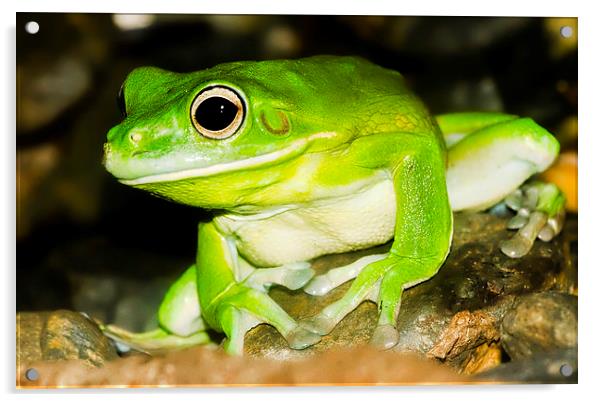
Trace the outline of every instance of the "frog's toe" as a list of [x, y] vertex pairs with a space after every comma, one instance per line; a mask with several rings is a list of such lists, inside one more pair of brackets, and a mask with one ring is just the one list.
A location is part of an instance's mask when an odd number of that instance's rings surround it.
[[561, 231], [564, 218], [564, 196], [555, 185], [537, 182], [524, 186], [505, 198], [505, 204], [518, 213], [508, 221], [507, 229], [519, 229], [511, 239], [500, 242], [500, 248], [503, 253], [512, 258], [520, 258], [529, 252], [537, 238], [543, 241], [550, 241]]
[[300, 321], [300, 325], [304, 328], [313, 333], [321, 335], [325, 335], [331, 332], [334, 327], [336, 326], [337, 322], [334, 318], [328, 316], [322, 313], [316, 314], [316, 316], [309, 318]]
[[540, 231], [538, 235], [538, 238], [543, 241], [547, 242], [551, 241], [556, 234], [553, 229], [550, 225], [546, 224]]
[[511, 239], [502, 241], [500, 244], [500, 248], [503, 253], [509, 257], [514, 258], [520, 258], [527, 254], [532, 247], [533, 243], [523, 237], [516, 234]]
[[522, 257], [528, 253], [532, 247], [535, 240], [546, 224], [548, 219], [547, 215], [543, 212], [535, 211], [530, 216], [528, 221], [511, 239], [502, 241], [500, 244], [501, 251], [508, 256], [512, 258], [518, 258]]
[[370, 345], [377, 348], [381, 350], [386, 350], [394, 347], [398, 343], [399, 339], [399, 333], [396, 328], [392, 325], [388, 324], [378, 325], [375, 330], [373, 335], [370, 341]]
[[554, 237], [559, 234], [562, 229], [564, 225], [565, 214], [565, 210], [563, 208], [555, 215], [549, 219], [544, 227], [540, 232], [538, 236], [542, 241], [550, 241]]
[[321, 341], [321, 336], [304, 328], [300, 325], [299, 325], [285, 337], [289, 345], [293, 349], [304, 349]]
[[524, 195], [523, 191], [519, 188], [520, 189], [517, 189], [506, 197], [504, 201], [507, 206], [511, 209], [515, 211], [518, 211], [521, 207], [524, 201]]
[[509, 220], [506, 226], [509, 229], [514, 230], [522, 228], [528, 221], [530, 212], [524, 209], [522, 209], [518, 211], [518, 212], [515, 216], [510, 219]]
[[304, 287], [304, 291], [309, 294], [315, 296], [321, 296], [326, 294], [334, 287], [332, 282], [326, 274], [317, 276], [310, 280], [308, 284]]

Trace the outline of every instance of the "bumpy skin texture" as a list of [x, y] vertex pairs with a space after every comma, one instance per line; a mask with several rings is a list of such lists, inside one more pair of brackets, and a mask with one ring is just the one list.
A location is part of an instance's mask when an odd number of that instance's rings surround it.
[[[444, 134], [418, 98], [408, 91], [400, 74], [354, 57], [319, 56], [305, 59], [230, 63], [190, 74], [178, 74], [151, 67], [135, 69], [123, 84], [126, 119], [110, 131], [105, 149], [105, 165], [121, 182], [181, 203], [219, 211], [213, 221], [200, 224], [197, 261], [169, 291], [159, 312], [160, 330], [149, 334], [130, 334], [110, 326], [105, 332], [125, 343], [151, 350], [155, 338], [158, 345], [179, 347], [202, 342], [206, 326], [227, 334], [226, 351], [241, 353], [245, 331], [262, 322], [275, 326], [293, 348], [303, 348], [317, 342], [365, 298], [378, 302], [380, 316], [372, 343], [385, 349], [397, 343], [396, 321], [402, 290], [432, 277], [444, 261], [451, 242], [452, 218], [448, 188], [464, 203], [462, 209], [483, 208], [501, 200], [534, 173], [548, 167], [559, 148], [553, 137], [530, 120], [504, 115], [474, 114], [440, 116]], [[209, 88], [225, 87], [242, 100], [242, 124], [226, 139], [206, 137], [193, 123], [195, 98]], [[305, 286], [308, 293], [319, 295], [357, 276], [345, 297], [299, 325], [266, 294], [272, 284], [296, 289]], [[509, 179], [500, 186], [489, 186], [485, 200], [470, 197], [472, 180], [463, 180], [473, 163], [469, 149], [481, 150], [508, 168]], [[385, 242], [394, 237], [390, 252], [351, 266], [333, 270], [330, 276], [313, 277], [308, 261], [322, 254], [360, 249]], [[495, 166], [484, 161], [483, 173], [495, 181]], [[447, 143], [453, 168], [446, 173]], [[518, 145], [524, 152], [512, 151]]]

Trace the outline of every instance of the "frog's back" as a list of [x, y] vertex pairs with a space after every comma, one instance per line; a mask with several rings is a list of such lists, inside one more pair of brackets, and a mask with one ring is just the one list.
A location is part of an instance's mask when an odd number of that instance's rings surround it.
[[381, 67], [360, 57], [350, 56], [336, 56], [320, 55], [301, 59], [230, 63], [222, 65], [230, 76], [237, 75], [237, 82], [245, 82], [249, 85], [246, 89], [248, 96], [263, 100], [270, 99], [285, 109], [299, 111], [298, 119], [310, 130], [315, 126], [333, 131], [342, 130], [351, 130], [358, 136], [397, 131], [423, 133], [440, 133], [437, 125], [421, 101], [406, 87], [405, 80], [399, 72]]

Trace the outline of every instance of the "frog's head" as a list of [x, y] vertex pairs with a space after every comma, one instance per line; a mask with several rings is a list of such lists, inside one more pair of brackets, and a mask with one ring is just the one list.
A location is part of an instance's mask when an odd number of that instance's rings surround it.
[[[284, 180], [301, 164], [302, 156], [314, 152], [322, 152], [339, 147], [350, 140], [352, 130], [347, 129], [342, 107], [346, 94], [340, 89], [349, 84], [344, 74], [328, 73], [328, 59], [314, 58], [316, 62], [276, 61], [227, 63], [207, 70], [185, 74], [174, 73], [152, 67], [138, 68], [129, 74], [123, 85], [118, 98], [124, 118], [120, 124], [110, 130], [105, 148], [105, 167], [122, 182], [189, 205], [221, 208], [242, 204], [246, 194]], [[356, 59], [348, 59], [348, 69], [355, 68]], [[329, 68], [342, 69], [340, 60]]]

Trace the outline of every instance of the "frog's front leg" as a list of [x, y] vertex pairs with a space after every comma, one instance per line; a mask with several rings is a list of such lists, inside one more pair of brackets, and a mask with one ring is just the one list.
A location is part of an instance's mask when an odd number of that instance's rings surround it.
[[366, 265], [379, 260], [386, 258], [388, 254], [376, 254], [362, 257], [350, 264], [343, 266], [329, 269], [326, 273], [313, 277], [309, 283], [304, 287], [304, 291], [309, 294], [315, 296], [321, 296], [326, 294], [333, 289], [350, 280], [356, 278]]
[[364, 267], [344, 296], [339, 300], [328, 306], [315, 316], [302, 322], [303, 326], [321, 335], [329, 333], [342, 318], [354, 309], [364, 300], [376, 300], [379, 311], [378, 325], [372, 337], [372, 344], [380, 348], [389, 348], [398, 343], [397, 316], [403, 289], [415, 285], [432, 277], [438, 270], [446, 258], [450, 246], [452, 230], [452, 216], [446, 192], [444, 158], [433, 137], [414, 135], [408, 135], [397, 139], [412, 151], [404, 151], [392, 171], [397, 205], [395, 237], [391, 250], [385, 258], [372, 262]]
[[242, 354], [244, 344], [244, 337], [247, 331], [261, 323], [266, 323], [276, 328], [287, 341], [290, 347], [296, 349], [305, 348], [319, 341], [320, 337], [300, 327], [266, 292], [271, 284], [281, 284], [297, 288], [304, 285], [313, 273], [306, 264], [295, 264], [277, 268], [255, 269], [239, 257], [234, 240], [226, 233], [220, 232], [214, 222], [200, 224], [197, 260], [197, 288], [203, 317], [212, 328], [226, 334], [225, 349], [229, 354]]
[[506, 204], [517, 212], [517, 216], [509, 221], [508, 229], [520, 229], [514, 237], [500, 245], [503, 252], [510, 257], [521, 257], [529, 251], [537, 237], [547, 242], [559, 232], [563, 223], [565, 197], [554, 184], [529, 183], [519, 188], [531, 176], [548, 168], [556, 158], [560, 146], [555, 138], [531, 119], [495, 113], [457, 113], [437, 117], [449, 148], [448, 157], [447, 186], [453, 210], [484, 210], [505, 199]]

